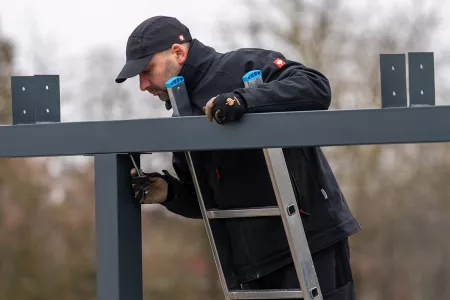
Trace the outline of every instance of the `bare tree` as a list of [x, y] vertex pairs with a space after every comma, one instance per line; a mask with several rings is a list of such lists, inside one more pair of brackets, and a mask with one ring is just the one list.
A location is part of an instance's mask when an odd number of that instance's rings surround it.
[[10, 91], [11, 80], [10, 78], [12, 70], [13, 50], [12, 44], [7, 41], [0, 36], [0, 124], [10, 124], [12, 117], [11, 113], [12, 109], [11, 99], [11, 89]]

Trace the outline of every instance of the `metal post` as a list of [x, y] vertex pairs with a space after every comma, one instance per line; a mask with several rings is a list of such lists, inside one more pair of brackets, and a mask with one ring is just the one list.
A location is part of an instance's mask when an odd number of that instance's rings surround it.
[[142, 270], [142, 248], [141, 225], [141, 205], [132, 201], [130, 169], [134, 166], [128, 154], [103, 154], [95, 156], [95, 202], [97, 266], [97, 300], [143, 300]]

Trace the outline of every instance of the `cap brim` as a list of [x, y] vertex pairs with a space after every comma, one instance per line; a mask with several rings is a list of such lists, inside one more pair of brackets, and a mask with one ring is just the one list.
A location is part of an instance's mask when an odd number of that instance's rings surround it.
[[131, 60], [127, 62], [126, 63], [119, 74], [115, 80], [116, 83], [120, 83], [124, 82], [127, 78], [131, 78], [138, 75], [138, 74], [144, 70], [148, 63], [151, 59], [153, 55], [149, 55], [135, 60]]

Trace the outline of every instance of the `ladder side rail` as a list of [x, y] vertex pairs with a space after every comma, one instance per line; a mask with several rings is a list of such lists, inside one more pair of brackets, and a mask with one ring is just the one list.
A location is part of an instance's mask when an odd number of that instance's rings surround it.
[[[188, 151], [185, 154], [196, 192], [201, 212], [204, 222], [209, 242], [212, 249], [214, 261], [218, 270], [220, 283], [224, 292], [225, 300], [231, 300], [230, 295], [224, 272], [214, 238], [200, 186], [198, 180], [197, 175], [191, 153], [192, 152]], [[192, 110], [184, 82], [184, 77], [179, 76], [169, 79], [166, 84], [171, 104], [174, 112], [174, 116], [188, 116], [192, 115]]]

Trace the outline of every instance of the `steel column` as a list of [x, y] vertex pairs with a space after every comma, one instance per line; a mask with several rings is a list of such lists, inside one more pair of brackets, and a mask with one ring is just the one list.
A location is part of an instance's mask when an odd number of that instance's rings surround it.
[[97, 271], [97, 300], [142, 300], [143, 296], [142, 271], [142, 249], [141, 226], [141, 205], [132, 201], [130, 169], [132, 168], [132, 162], [129, 155], [104, 154], [95, 156], [95, 207], [96, 229]]

